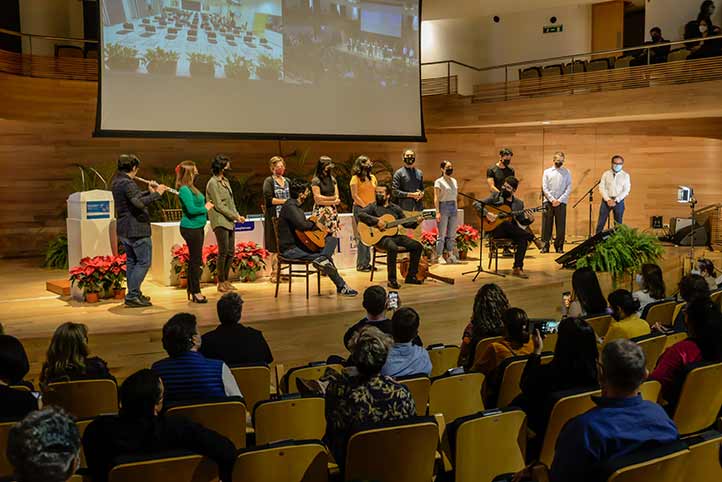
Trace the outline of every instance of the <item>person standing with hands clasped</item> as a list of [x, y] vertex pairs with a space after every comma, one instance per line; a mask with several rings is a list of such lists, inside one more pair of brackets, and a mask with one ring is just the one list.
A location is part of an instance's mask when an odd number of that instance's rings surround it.
[[180, 224], [180, 231], [188, 247], [189, 253], [187, 293], [188, 299], [195, 303], [206, 303], [207, 299], [201, 294], [200, 281], [202, 266], [202, 251], [204, 240], [204, 232], [208, 211], [214, 208], [213, 202], [206, 202], [204, 195], [195, 187], [194, 181], [198, 174], [197, 167], [193, 161], [184, 161], [176, 167], [176, 186], [179, 192], [179, 197], [183, 214]]
[[603, 230], [609, 216], [610, 211], [613, 212], [615, 224], [622, 224], [625, 207], [624, 200], [629, 195], [631, 188], [631, 182], [629, 174], [623, 170], [624, 160], [621, 155], [614, 155], [611, 160], [611, 169], [604, 172], [599, 185], [599, 190], [603, 200], [600, 206], [599, 216], [596, 233], [600, 233]]
[[544, 201], [543, 205], [546, 209], [542, 217], [542, 240], [543, 246], [540, 252], [545, 253], [549, 252], [553, 226], [556, 225], [555, 249], [557, 253], [564, 253], [566, 214], [566, 209], [571, 189], [571, 175], [567, 169], [563, 167], [565, 156], [563, 152], [556, 152], [553, 157], [554, 165], [544, 171], [542, 186]]
[[[459, 261], [456, 256], [456, 249], [457, 209], [458, 187], [456, 179], [452, 177], [453, 171], [453, 165], [450, 161], [446, 160], [441, 162], [440, 166], [442, 174], [434, 183], [434, 204], [436, 211], [436, 221], [438, 225], [438, 238], [436, 248], [439, 264], [458, 264]], [[448, 258], [444, 258], [443, 253], [447, 253]]]
[[[392, 198], [396, 200], [396, 204], [402, 209], [405, 217], [421, 216], [423, 209], [424, 187], [422, 171], [414, 167], [416, 159], [414, 150], [408, 149], [403, 154], [404, 166], [395, 171], [392, 180]], [[419, 222], [413, 230], [413, 240], [421, 241], [422, 226]]]
[[217, 263], [218, 283], [217, 288], [219, 292], [226, 292], [236, 289], [228, 280], [229, 272], [235, 253], [235, 222], [245, 222], [245, 218], [238, 213], [236, 208], [232, 190], [225, 173], [231, 170], [229, 157], [218, 155], [213, 160], [211, 169], [213, 174], [206, 186], [206, 198], [213, 204], [213, 208], [208, 211], [208, 216], [217, 241], [218, 249], [218, 259]]

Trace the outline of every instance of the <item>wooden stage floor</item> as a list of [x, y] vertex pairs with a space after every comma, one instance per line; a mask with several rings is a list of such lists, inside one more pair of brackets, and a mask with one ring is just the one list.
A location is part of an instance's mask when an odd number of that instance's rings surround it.
[[[184, 290], [159, 286], [148, 279], [143, 286], [144, 292], [153, 298], [154, 307], [144, 309], [129, 309], [112, 300], [94, 304], [77, 303], [45, 291], [46, 280], [64, 278], [67, 273], [38, 268], [38, 259], [0, 260], [0, 320], [6, 332], [23, 340], [31, 360], [30, 378], [36, 379], [51, 335], [59, 324], [66, 321], [82, 322], [88, 325], [91, 351], [109, 362], [112, 371], [120, 378], [165, 356], [160, 342], [162, 324], [175, 313], [184, 311], [196, 314], [203, 333], [216, 326], [215, 301], [221, 296], [212, 285], [205, 286], [202, 291], [210, 300], [206, 305], [187, 303]], [[364, 315], [361, 294], [371, 283], [368, 274], [345, 269], [342, 274], [350, 285], [361, 292], [357, 298], [338, 297], [330, 280], [322, 277], [322, 293], [319, 297], [313, 290], [309, 300], [305, 300], [303, 280], [295, 281], [292, 294], [282, 284], [278, 299], [274, 299], [274, 285], [264, 279], [251, 283], [235, 283], [244, 299], [243, 322], [264, 332], [277, 361], [287, 367], [325, 358], [328, 354], [343, 353], [342, 337], [346, 329]], [[461, 276], [462, 272], [475, 269], [479, 258], [469, 260], [466, 265], [436, 265], [431, 271], [457, 280], [454, 286], [431, 280], [420, 286], [402, 286], [400, 293], [402, 305], [415, 307], [421, 315], [420, 333], [425, 343], [459, 343], [462, 332], [470, 317], [474, 295], [481, 284], [495, 282], [505, 290], [513, 306], [523, 307], [531, 317], [559, 317], [562, 292], [570, 289], [571, 272], [560, 268], [554, 261], [556, 254], [541, 254], [535, 249], [530, 249], [526, 261], [527, 280], [510, 277], [503, 278], [484, 273], [473, 283], [473, 275]], [[662, 264], [669, 289], [673, 291], [680, 276], [682, 259], [689, 253], [688, 249], [668, 246]], [[500, 259], [500, 271], [510, 273], [512, 259]], [[611, 289], [611, 283], [605, 274], [600, 279], [606, 293]], [[375, 280], [385, 286], [386, 274], [381, 270]]]

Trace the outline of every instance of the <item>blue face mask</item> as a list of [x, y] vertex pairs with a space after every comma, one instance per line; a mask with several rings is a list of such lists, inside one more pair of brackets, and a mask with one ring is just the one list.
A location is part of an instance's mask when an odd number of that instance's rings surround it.
[[612, 166], [613, 171], [618, 173], [619, 172], [621, 171], [623, 166], [618, 164], [616, 164]]
[[643, 286], [643, 278], [641, 274], [637, 274], [636, 277], [636, 282], [640, 287]]

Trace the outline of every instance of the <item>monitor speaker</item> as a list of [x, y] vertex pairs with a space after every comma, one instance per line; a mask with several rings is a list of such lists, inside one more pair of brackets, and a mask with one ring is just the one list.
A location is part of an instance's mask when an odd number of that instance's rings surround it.
[[708, 233], [704, 226], [697, 224], [695, 226], [694, 233], [691, 225], [680, 229], [673, 237], [674, 244], [681, 246], [691, 246], [693, 241], [695, 246], [704, 246], [708, 244]]

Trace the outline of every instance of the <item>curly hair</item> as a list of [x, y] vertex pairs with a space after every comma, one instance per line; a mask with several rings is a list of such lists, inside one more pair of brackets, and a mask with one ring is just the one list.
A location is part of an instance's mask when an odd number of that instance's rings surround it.
[[470, 321], [472, 328], [470, 351], [468, 361], [474, 361], [476, 346], [479, 341], [485, 338], [502, 335], [503, 327], [502, 315], [510, 306], [508, 299], [502, 289], [497, 285], [493, 283], [489, 283], [480, 287], [475, 296], [473, 305], [473, 309]]
[[42, 382], [69, 376], [74, 373], [84, 373], [86, 365], [86, 360], [89, 354], [87, 326], [81, 323], [66, 322], [60, 325], [54, 333], [47, 351], [46, 360], [42, 368], [40, 378]]
[[358, 331], [350, 341], [349, 346], [351, 353], [350, 359], [356, 367], [361, 375], [368, 377], [378, 375], [386, 361], [389, 350], [393, 344], [392, 338], [388, 335], [384, 333], [375, 326], [367, 326]]

